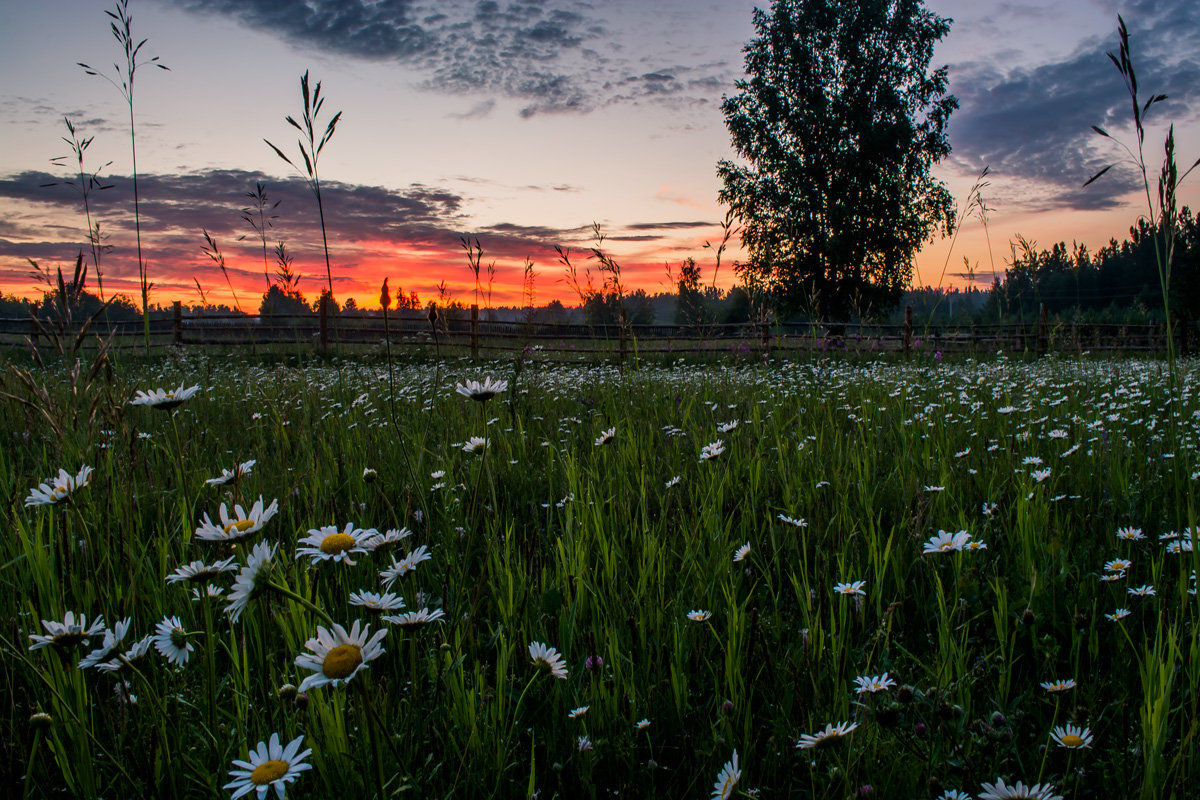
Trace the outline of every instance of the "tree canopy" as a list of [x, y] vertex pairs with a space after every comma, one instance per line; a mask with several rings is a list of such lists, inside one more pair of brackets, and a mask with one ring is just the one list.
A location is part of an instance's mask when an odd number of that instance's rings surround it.
[[717, 168], [724, 185], [719, 195], [739, 219], [748, 258], [738, 268], [746, 284], [767, 289], [782, 311], [801, 309], [830, 319], [888, 310], [911, 281], [913, 258], [922, 243], [939, 229], [948, 233], [953, 223], [953, 200], [945, 186], [931, 176], [931, 168], [950, 152], [945, 126], [958, 101], [947, 93], [947, 67], [929, 71], [934, 44], [948, 32], [950, 21], [927, 11], [919, 0], [774, 0], [770, 12], [754, 10], [755, 37], [745, 48], [746, 79], [736, 82], [737, 94], [725, 97], [722, 106], [735, 150], [748, 164], [721, 161]]

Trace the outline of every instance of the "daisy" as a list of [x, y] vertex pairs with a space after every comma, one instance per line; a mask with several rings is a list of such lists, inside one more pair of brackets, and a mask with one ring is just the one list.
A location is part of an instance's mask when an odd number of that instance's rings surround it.
[[665, 482], [665, 489], [670, 489], [678, 485], [681, 481], [681, 476], [677, 475]]
[[844, 595], [854, 595], [865, 596], [865, 580], [859, 580], [847, 583], [844, 582], [835, 584], [833, 592]]
[[1105, 563], [1104, 568], [1106, 571], [1115, 572], [1124, 572], [1132, 566], [1132, 561], [1125, 559], [1115, 559]]
[[51, 505], [55, 505], [66, 500], [78, 489], [88, 485], [93, 468], [89, 466], [83, 466], [76, 475], [71, 475], [61, 468], [57, 476], [48, 479], [37, 487], [30, 490], [30, 494], [24, 500], [24, 507]]
[[700, 462], [710, 461], [716, 459], [725, 452], [725, 443], [721, 440], [717, 440], [702, 447], [699, 458]]
[[359, 545], [370, 552], [380, 551], [389, 549], [412, 535], [412, 531], [405, 527], [400, 529], [390, 529], [383, 534], [376, 532], [372, 535], [361, 540]]
[[1033, 479], [1039, 484], [1051, 476], [1051, 468], [1045, 468], [1047, 469], [1032, 471], [1030, 474]]
[[975, 551], [987, 549], [987, 545], [986, 542], [975, 540], [970, 540], [965, 543], [962, 550], [971, 551]]
[[1141, 528], [1127, 527], [1122, 527], [1117, 530], [1117, 537], [1122, 540], [1131, 541], [1143, 540], [1146, 538]]
[[593, 744], [589, 737], [585, 735], [577, 737], [577, 748], [579, 752], [589, 751], [593, 749]]
[[270, 576], [271, 564], [277, 545], [270, 545], [260, 541], [253, 549], [246, 563], [240, 570], [235, 580], [226, 611], [235, 623], [250, 601], [265, 589]]
[[1139, 587], [1131, 587], [1127, 590], [1128, 594], [1136, 596], [1156, 596], [1156, 589], [1151, 585], [1144, 585]]
[[485, 402], [491, 399], [496, 395], [507, 390], [508, 386], [507, 381], [499, 380], [493, 381], [488, 375], [482, 383], [472, 380], [467, 380], [465, 384], [461, 383], [456, 385], [456, 392], [466, 398], [480, 402]]
[[251, 460], [238, 464], [234, 470], [222, 469], [222, 474], [215, 478], [208, 479], [204, 482], [210, 486], [218, 486], [225, 485], [251, 473], [252, 469], [256, 464], [256, 460]]
[[748, 541], [736, 550], [732, 560], [735, 562], [741, 562], [748, 556], [751, 551], [751, 546]]
[[1117, 621], [1126, 617], [1132, 612], [1127, 608], [1122, 607], [1117, 609], [1112, 614], [1106, 613], [1105, 616], [1109, 621]]
[[877, 676], [863, 676], [855, 678], [855, 682], [857, 685], [856, 693], [860, 695], [869, 693], [872, 694], [889, 689], [896, 685], [895, 681], [890, 678], [887, 672]]
[[207, 586], [202, 588], [198, 587], [193, 588], [191, 593], [193, 601], [199, 601], [203, 599], [213, 600], [220, 599], [225, 595], [225, 589], [209, 582]]
[[210, 565], [198, 560], [192, 561], [178, 568], [165, 579], [167, 583], [188, 582], [202, 582], [210, 578], [218, 576], [225, 572], [238, 570], [233, 556], [217, 562]]
[[165, 617], [156, 627], [156, 634], [153, 640], [155, 649], [172, 663], [178, 666], [186, 664], [194, 647], [186, 640], [187, 635], [178, 617]]
[[823, 731], [812, 734], [802, 734], [796, 746], [800, 749], [814, 749], [834, 744], [858, 727], [857, 723], [841, 722], [836, 725], [828, 724]]
[[388, 615], [380, 618], [385, 622], [403, 627], [415, 626], [437, 621], [444, 621], [444, 612], [441, 608], [431, 611], [427, 606], [418, 610], [396, 615]]
[[127, 634], [131, 622], [130, 618], [125, 618], [114, 625], [112, 629], [105, 630], [101, 646], [88, 653], [78, 664], [79, 669], [86, 669], [96, 667], [102, 662], [108, 660], [116, 651]]
[[350, 556], [355, 553], [367, 553], [366, 548], [362, 546], [362, 541], [378, 534], [374, 529], [357, 529], [352, 522], [346, 524], [344, 530], [338, 530], [335, 525], [325, 526], [319, 529], [309, 529], [308, 536], [301, 538], [298, 542], [295, 558], [299, 559], [303, 556], [309, 556], [312, 564], [330, 560], [354, 566], [355, 562]]
[[261, 530], [265, 524], [278, 512], [278, 501], [274, 500], [264, 508], [262, 495], [260, 496], [248, 513], [239, 505], [235, 504], [233, 517], [228, 513], [226, 504], [222, 503], [219, 508], [220, 525], [214, 524], [207, 513], [204, 514], [200, 525], [195, 531], [196, 538], [200, 540], [230, 542], [249, 536]]
[[527, 647], [534, 666], [544, 664], [555, 678], [566, 679], [568, 674], [567, 668], [561, 656], [556, 649], [539, 642], [533, 642]]
[[739, 424], [737, 420], [733, 420], [729, 422], [720, 424], [716, 427], [719, 433], [727, 433], [737, 428]]
[[424, 545], [420, 545], [398, 562], [392, 557], [391, 566], [379, 573], [380, 581], [385, 587], [389, 587], [398, 578], [402, 577], [415, 570], [417, 565], [424, 561], [431, 560], [432, 556], [428, 552], [428, 548]]
[[116, 673], [128, 665], [133, 664], [146, 656], [150, 651], [154, 642], [154, 634], [148, 634], [132, 645], [129, 649], [109, 660], [95, 664], [98, 670], [109, 673]]
[[686, 618], [694, 622], [704, 622], [711, 618], [711, 612], [706, 610], [691, 610], [686, 614]]
[[1057, 693], [1073, 689], [1077, 685], [1075, 679], [1062, 679], [1055, 681], [1043, 682], [1039, 685], [1049, 693]]
[[780, 513], [777, 517], [780, 521], [798, 528], [807, 528], [808, 526], [807, 520], [803, 518], [794, 518]]
[[734, 750], [731, 759], [723, 766], [714, 783], [711, 796], [712, 800], [729, 800], [733, 795], [734, 789], [741, 777], [737, 751]]
[[972, 796], [969, 794], [956, 789], [948, 789], [936, 800], [972, 800]]
[[1089, 728], [1077, 726], [1068, 723], [1064, 726], [1057, 726], [1052, 730], [1051, 737], [1060, 747], [1071, 749], [1083, 749], [1091, 746], [1093, 738]]
[[489, 441], [481, 437], [471, 437], [462, 445], [462, 451], [467, 454], [482, 454], [486, 449]]
[[615, 427], [612, 427], [602, 432], [599, 437], [595, 440], [594, 444], [598, 447], [606, 445], [612, 442], [615, 437]]
[[1007, 786], [1001, 777], [995, 784], [982, 783], [983, 792], [979, 796], [979, 800], [1063, 800], [1062, 796], [1054, 794], [1054, 787], [1050, 783], [1034, 785], [1028, 788], [1020, 781]]
[[391, 593], [377, 593], [366, 591], [360, 591], [349, 594], [349, 604], [361, 606], [370, 612], [377, 613], [396, 611], [405, 607], [405, 600], [398, 595]]
[[933, 554], [957, 551], [964, 549], [970, 539], [970, 534], [964, 530], [951, 533], [944, 530], [939, 530], [937, 535], [930, 538], [924, 547], [923, 554]]
[[590, 706], [582, 706], [571, 710], [568, 714], [569, 719], [576, 719], [582, 716], [589, 710]]
[[86, 615], [80, 614], [77, 620], [73, 611], [67, 611], [62, 622], [50, 620], [41, 620], [46, 635], [32, 634], [28, 636], [33, 643], [29, 648], [30, 651], [51, 645], [60, 650], [65, 650], [85, 642], [90, 638], [99, 635], [105, 631], [104, 619], [102, 615], [93, 620], [92, 625], [88, 625]]
[[234, 760], [235, 769], [230, 770], [230, 777], [234, 779], [223, 788], [233, 790], [232, 800], [256, 791], [256, 800], [264, 800], [272, 786], [279, 800], [285, 798], [285, 785], [294, 782], [302, 771], [311, 769], [312, 765], [303, 761], [312, 753], [311, 749], [299, 750], [304, 737], [298, 736], [285, 747], [281, 747], [278, 734], [273, 732], [268, 743], [262, 742], [249, 752], [248, 761]]
[[635, 730], [640, 731], [647, 729], [651, 723], [648, 718], [643, 718], [635, 723]]
[[342, 625], [334, 623], [332, 631], [318, 625], [316, 637], [307, 640], [305, 646], [310, 652], [302, 654], [295, 659], [296, 666], [314, 671], [298, 687], [299, 692], [332, 684], [346, 683], [368, 663], [385, 652], [379, 643], [387, 635], [387, 628], [382, 628], [368, 638], [369, 626], [360, 628], [361, 622], [356, 620], [348, 633]]
[[147, 392], [139, 390], [129, 404], [146, 406], [164, 410], [170, 410], [175, 408], [195, 396], [200, 388], [198, 384], [187, 388], [181, 383], [178, 388], [169, 390], [155, 389]]

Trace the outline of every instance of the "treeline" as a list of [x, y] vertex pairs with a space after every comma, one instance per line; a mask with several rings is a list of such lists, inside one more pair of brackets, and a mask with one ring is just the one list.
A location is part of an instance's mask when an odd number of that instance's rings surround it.
[[[883, 316], [892, 323], [901, 321], [908, 306], [916, 319], [926, 322], [960, 324], [1037, 319], [1043, 303], [1054, 319], [1083, 322], [1133, 324], [1162, 321], [1164, 314], [1157, 250], [1162, 241], [1157, 228], [1142, 220], [1121, 243], [1114, 239], [1093, 254], [1081, 244], [1056, 243], [1046, 250], [1018, 235], [1002, 276], [997, 276], [990, 289], [912, 289], [904, 294], [898, 307]], [[623, 308], [626, 322], [633, 325], [662, 324], [697, 325], [740, 323], [758, 319], [762, 300], [741, 284], [726, 290], [702, 283], [696, 262], [687, 258], [673, 276], [675, 292], [649, 293], [642, 289], [613, 291], [608, 287], [580, 292], [580, 305], [568, 306], [557, 300], [541, 306], [498, 306], [480, 308], [481, 319], [549, 323], [617, 324]], [[1179, 217], [1170, 280], [1170, 309], [1184, 319], [1200, 321], [1200, 216], [1185, 208]], [[187, 313], [247, 313], [297, 315], [317, 313], [322, 297], [309, 301], [297, 288], [298, 281], [285, 264], [253, 311], [205, 302], [184, 307]], [[0, 317], [51, 316], [54, 296], [49, 290], [40, 301], [0, 294]], [[140, 311], [129, 297], [109, 295], [106, 316], [113, 320], [137, 320]], [[103, 304], [97, 295], [86, 289], [74, 293], [76, 318], [94, 313]], [[427, 308], [417, 292], [395, 292], [392, 308], [399, 310]], [[455, 317], [468, 315], [468, 305], [442, 295], [438, 303], [442, 313]], [[332, 300], [334, 313], [380, 313], [378, 309], [360, 308], [352, 297], [342, 303]], [[804, 313], [795, 313], [780, 321], [809, 321]], [[167, 307], [150, 313], [169, 314]]]

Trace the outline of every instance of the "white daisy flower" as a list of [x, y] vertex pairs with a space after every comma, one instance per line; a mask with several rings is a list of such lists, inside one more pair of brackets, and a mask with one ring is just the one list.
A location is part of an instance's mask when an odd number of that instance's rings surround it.
[[206, 565], [203, 561], [195, 560], [178, 568], [165, 579], [167, 583], [188, 582], [201, 582], [229, 571], [236, 571], [239, 567], [234, 563], [236, 558], [232, 557]]
[[704, 622], [711, 618], [711, 612], [707, 610], [696, 609], [690, 611], [686, 614], [686, 618], [694, 622]]
[[93, 468], [89, 466], [83, 466], [77, 474], [73, 475], [60, 468], [58, 475], [48, 479], [37, 487], [30, 490], [30, 494], [24, 500], [24, 507], [55, 505], [66, 500], [78, 489], [88, 485]]
[[249, 752], [248, 760], [233, 760], [236, 769], [229, 770], [232, 781], [223, 787], [233, 791], [232, 800], [255, 791], [257, 800], [263, 800], [273, 787], [279, 800], [285, 798], [285, 785], [294, 782], [302, 771], [311, 769], [312, 765], [303, 761], [312, 753], [311, 749], [300, 750], [304, 736], [299, 736], [283, 748], [280, 744], [279, 735], [273, 732], [268, 743], [262, 742]]
[[970, 534], [966, 531], [948, 532], [944, 530], [939, 530], [937, 535], [930, 538], [924, 547], [923, 554], [932, 554], [959, 551], [965, 548], [970, 539]]
[[228, 597], [229, 601], [226, 611], [235, 623], [250, 601], [264, 590], [269, 579], [271, 564], [277, 545], [270, 545], [260, 541], [253, 549], [245, 564], [241, 569], [235, 579], [234, 585]]
[[725, 445], [722, 440], [718, 440], [702, 447], [699, 457], [700, 462], [712, 461], [722, 455], [725, 451]]
[[736, 550], [733, 556], [733, 562], [741, 562], [748, 556], [751, 551], [751, 546], [748, 541]]
[[131, 622], [130, 618], [125, 618], [114, 625], [112, 629], [105, 630], [101, 646], [88, 653], [78, 664], [79, 669], [86, 669], [95, 667], [102, 662], [108, 660], [118, 649], [128, 632]]
[[472, 380], [468, 380], [464, 383], [456, 384], [456, 392], [466, 398], [480, 402], [484, 402], [507, 390], [508, 386], [507, 381], [491, 379], [489, 375], [482, 383]]
[[800, 749], [813, 749], [834, 744], [858, 727], [858, 723], [844, 722], [836, 724], [828, 724], [823, 730], [813, 734], [802, 734], [796, 746]]
[[397, 579], [415, 571], [418, 564], [424, 561], [431, 560], [432, 556], [428, 552], [427, 546], [421, 545], [412, 551], [397, 563], [394, 556], [390, 567], [381, 571], [379, 575], [381, 584], [388, 588]]
[[857, 686], [856, 693], [860, 695], [865, 694], [872, 694], [880, 692], [896, 686], [895, 681], [890, 678], [888, 673], [886, 672], [878, 676], [862, 676], [854, 678]]
[[256, 460], [250, 460], [245, 462], [241, 462], [234, 470], [222, 469], [222, 474], [215, 478], [208, 479], [204, 482], [210, 486], [218, 486], [225, 485], [251, 473], [252, 469], [256, 464]]
[[856, 580], [858, 581], [836, 583], [834, 587], [834, 592], [843, 595], [856, 595], [865, 596], [865, 580]]
[[156, 627], [156, 634], [153, 640], [155, 649], [172, 663], [177, 666], [182, 666], [186, 664], [194, 647], [187, 639], [187, 634], [181, 625], [180, 618], [176, 617], [165, 617]]
[[1013, 784], [1006, 784], [1001, 777], [995, 784], [983, 783], [979, 800], [1063, 800], [1061, 795], [1054, 794], [1054, 787], [1051, 783], [1033, 785], [1027, 788], [1020, 780]]
[[400, 529], [390, 529], [383, 533], [376, 532], [371, 536], [367, 537], [360, 541], [360, 546], [371, 552], [385, 550], [401, 542], [412, 535], [412, 531], [405, 527]]
[[309, 529], [308, 536], [299, 539], [295, 559], [308, 556], [313, 564], [325, 561], [332, 561], [344, 563], [353, 567], [356, 562], [351, 558], [351, 554], [368, 552], [361, 542], [379, 534], [375, 529], [357, 529], [352, 522], [347, 524], [342, 531], [331, 525], [316, 529]]
[[388, 615], [380, 618], [387, 623], [403, 627], [421, 625], [437, 621], [444, 621], [444, 611], [440, 608], [431, 611], [428, 607], [424, 607], [418, 610], [395, 615]]
[[545, 665], [554, 677], [560, 679], [566, 679], [568, 675], [568, 670], [561, 656], [556, 649], [539, 642], [533, 642], [528, 647], [529, 654], [534, 665]]
[[594, 444], [598, 447], [606, 445], [612, 442], [615, 437], [615, 427], [610, 427], [608, 430], [602, 431], [599, 437], [595, 440]]
[[94, 619], [89, 627], [86, 615], [80, 614], [77, 619], [73, 611], [67, 611], [64, 616], [62, 622], [51, 620], [40, 621], [47, 634], [30, 634], [29, 639], [34, 643], [28, 648], [32, 651], [51, 645], [62, 651], [86, 642], [89, 638], [102, 634], [105, 630], [104, 620], [102, 615]]
[[228, 512], [226, 504], [222, 503], [219, 508], [220, 525], [214, 524], [206, 512], [195, 532], [195, 537], [199, 540], [229, 542], [244, 538], [262, 530], [263, 526], [278, 512], [278, 502], [274, 499], [269, 506], [264, 507], [262, 495], [260, 496], [248, 513], [238, 504], [234, 504], [234, 512], [232, 516]]
[[141, 405], [162, 410], [170, 410], [175, 408], [195, 396], [200, 389], [199, 384], [187, 388], [181, 383], [178, 388], [169, 390], [155, 389], [148, 392], [138, 390], [130, 405]]
[[305, 678], [298, 688], [301, 693], [316, 688], [348, 682], [367, 664], [385, 652], [379, 643], [387, 635], [387, 628], [382, 628], [369, 637], [370, 625], [361, 627], [361, 622], [356, 620], [348, 633], [342, 625], [334, 623], [332, 631], [318, 625], [316, 637], [307, 640], [305, 646], [309, 651], [298, 656], [295, 662], [297, 667], [312, 670], [313, 674]]
[[359, 591], [349, 594], [349, 604], [360, 606], [373, 613], [396, 611], [405, 607], [405, 601], [401, 596], [391, 593], [378, 593], [366, 591]]
[[735, 749], [730, 760], [723, 766], [714, 783], [711, 796], [711, 800], [728, 800], [733, 797], [734, 788], [740, 780], [741, 776], [738, 760], [738, 755]]

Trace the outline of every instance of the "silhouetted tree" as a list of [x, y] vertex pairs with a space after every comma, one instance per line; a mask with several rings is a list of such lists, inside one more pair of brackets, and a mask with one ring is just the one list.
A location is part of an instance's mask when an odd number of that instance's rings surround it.
[[928, 71], [934, 45], [949, 31], [949, 21], [925, 9], [919, 0], [774, 0], [769, 12], [754, 10], [755, 37], [745, 48], [746, 79], [737, 82], [738, 94], [723, 99], [723, 110], [736, 152], [749, 163], [743, 165], [724, 160], [717, 167], [724, 185], [719, 200], [729, 205], [743, 226], [742, 238], [749, 257], [738, 268], [747, 282], [766, 285], [783, 311], [805, 308], [826, 317], [845, 318], [853, 311], [884, 310], [894, 305], [911, 279], [914, 253], [933, 232], [952, 226], [953, 200], [944, 185], [932, 177], [931, 168], [950, 152], [945, 125], [958, 100], [947, 94], [947, 68]]

